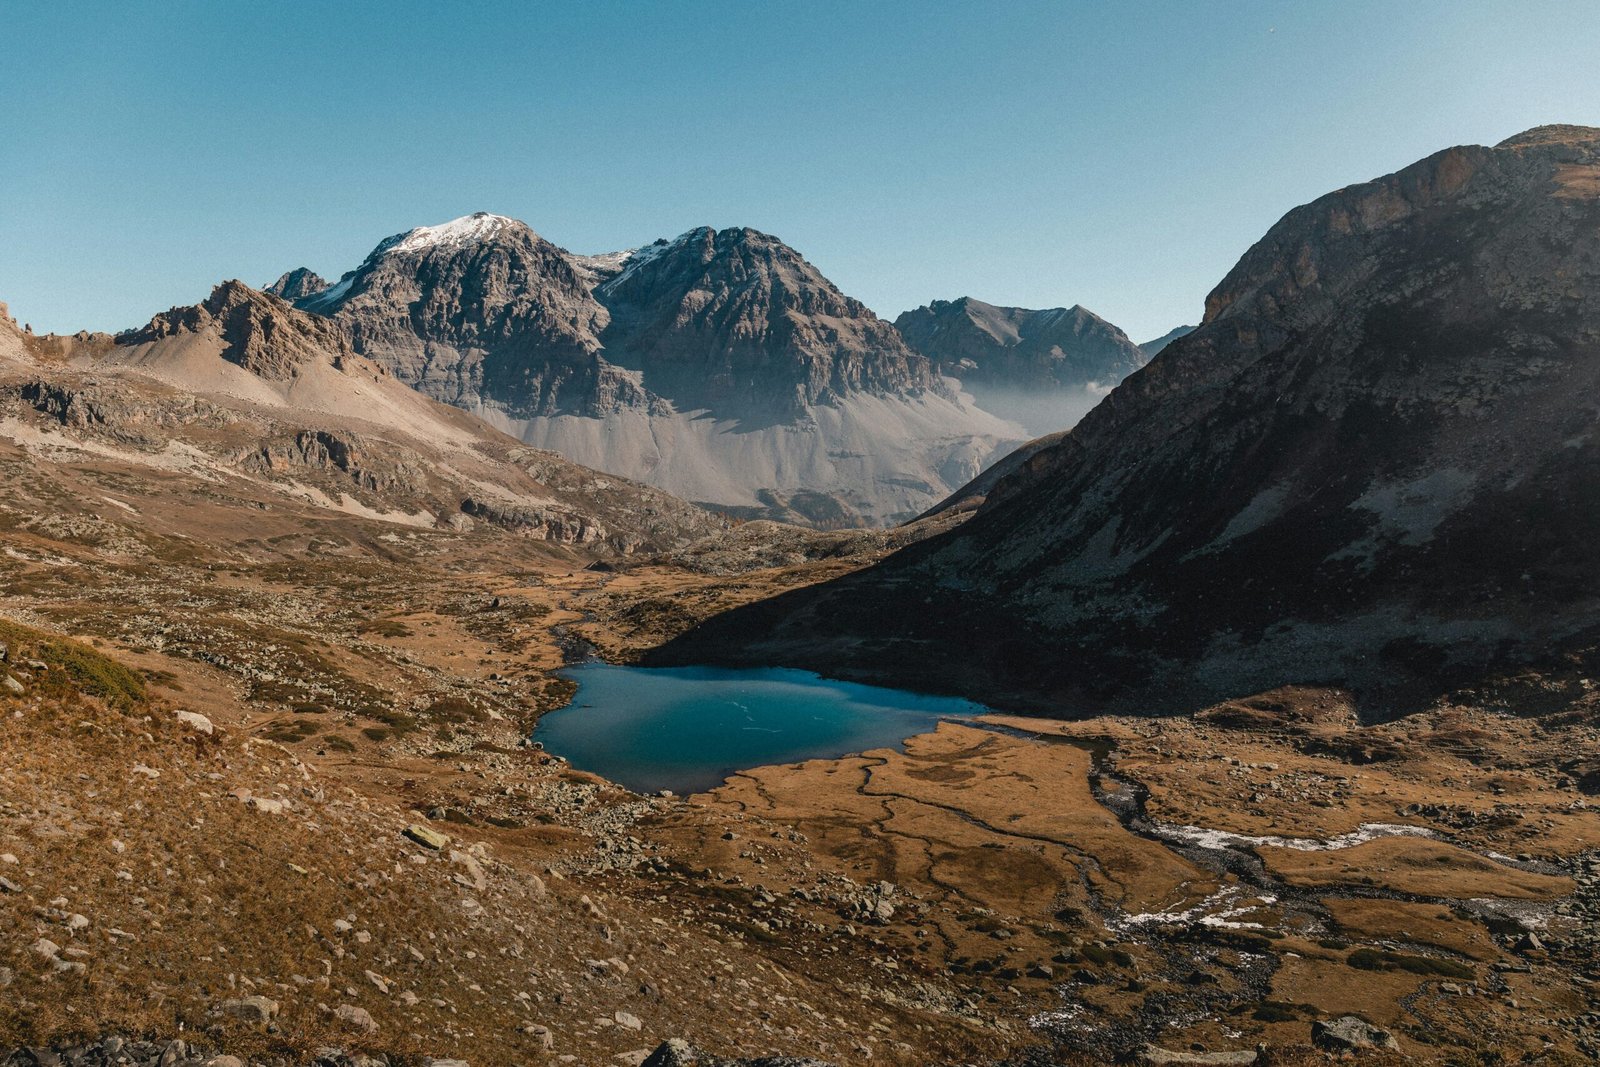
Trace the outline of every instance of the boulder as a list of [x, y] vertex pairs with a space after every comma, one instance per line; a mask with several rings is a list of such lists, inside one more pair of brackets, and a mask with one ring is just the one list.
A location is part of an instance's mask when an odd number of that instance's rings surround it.
[[217, 1006], [217, 1011], [224, 1016], [256, 1024], [265, 1024], [277, 1015], [279, 1010], [278, 1003], [264, 996], [254, 995], [248, 997], [223, 1001]]
[[426, 848], [437, 851], [444, 849], [449, 843], [449, 837], [421, 824], [411, 824], [403, 832], [404, 836], [416, 843]]
[[177, 710], [175, 714], [178, 721], [203, 734], [210, 735], [214, 732], [214, 726], [208, 717], [199, 713], [183, 710]]
[[334, 1017], [349, 1028], [369, 1033], [378, 1031], [378, 1025], [366, 1009], [351, 1004], [341, 1004], [334, 1012]]
[[1375, 1026], [1356, 1016], [1348, 1015], [1329, 1021], [1314, 1021], [1311, 1030], [1312, 1041], [1317, 1047], [1338, 1052], [1372, 1049], [1399, 1050], [1399, 1044], [1390, 1032]]

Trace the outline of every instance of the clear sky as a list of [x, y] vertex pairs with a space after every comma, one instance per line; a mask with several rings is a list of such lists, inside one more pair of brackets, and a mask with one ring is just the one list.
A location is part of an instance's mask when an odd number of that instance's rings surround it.
[[1391, 171], [1444, 146], [1493, 142], [1541, 122], [1600, 123], [1600, 6], [1581, 2], [1031, 2], [438, 3], [8, 2], [0, 7], [0, 299], [38, 330], [125, 329], [176, 303], [193, 303], [228, 276], [259, 285], [300, 264], [335, 279], [387, 235], [482, 209], [521, 218], [555, 243], [582, 253], [630, 247], [698, 225], [747, 225], [776, 234], [882, 315], [960, 294], [1033, 308], [1083, 303], [1144, 340], [1199, 317], [1206, 292], [1283, 211], [1329, 190]]

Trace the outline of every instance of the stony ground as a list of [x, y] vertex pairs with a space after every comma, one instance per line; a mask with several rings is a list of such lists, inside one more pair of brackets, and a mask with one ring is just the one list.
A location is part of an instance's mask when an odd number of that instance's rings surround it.
[[[42, 468], [0, 444], [0, 570], [6, 650], [0, 728], [0, 1046], [72, 1047], [83, 1061], [309, 1061], [324, 1047], [396, 1061], [461, 1058], [475, 1064], [638, 1062], [667, 1038], [684, 1037], [722, 1056], [810, 1055], [835, 1063], [1042, 1063], [1266, 1053], [1261, 1062], [1316, 1061], [1348, 1044], [1379, 1061], [1583, 1063], [1595, 1056], [1596, 791], [1600, 785], [1595, 708], [1580, 672], [1511, 680], [1384, 727], [1361, 727], [1340, 693], [1312, 689], [1263, 694], [1185, 718], [1106, 718], [1070, 724], [1007, 717], [942, 727], [896, 751], [747, 772], [705, 797], [639, 797], [519, 744], [530, 722], [571, 695], [551, 671], [586, 645], [623, 659], [726, 607], [845, 570], [894, 547], [892, 539], [767, 540], [752, 529], [678, 557], [596, 571], [585, 558], [504, 532], [424, 530], [229, 495], [233, 490], [83, 461]], [[141, 1043], [105, 1053], [105, 1035]]]

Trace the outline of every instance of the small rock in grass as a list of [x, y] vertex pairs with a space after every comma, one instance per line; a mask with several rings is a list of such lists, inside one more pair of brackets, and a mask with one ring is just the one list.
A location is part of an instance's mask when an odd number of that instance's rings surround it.
[[210, 719], [202, 714], [179, 709], [176, 713], [176, 718], [182, 723], [189, 726], [199, 732], [209, 735], [213, 733], [214, 727]]
[[341, 1004], [334, 1012], [335, 1017], [348, 1027], [368, 1033], [372, 1033], [378, 1031], [378, 1025], [366, 1009], [348, 1004]]
[[255, 995], [239, 999], [227, 1000], [220, 1003], [217, 1010], [224, 1016], [256, 1024], [265, 1024], [277, 1015], [279, 1010], [278, 1003], [264, 996]]

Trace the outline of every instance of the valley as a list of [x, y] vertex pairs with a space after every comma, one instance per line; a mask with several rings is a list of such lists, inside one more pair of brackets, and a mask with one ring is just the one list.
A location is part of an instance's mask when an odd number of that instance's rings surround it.
[[[622, 254], [574, 257], [512, 219], [482, 213], [393, 236], [332, 286], [302, 269], [259, 291], [236, 280], [120, 334], [33, 335], [0, 309], [0, 992], [0, 1061], [11, 1067], [523, 1064], [773, 1067], [857, 1064], [1298, 1063], [1580, 1064], [1600, 1057], [1600, 726], [1592, 539], [1599, 130], [1542, 126], [1492, 147], [1456, 147], [1289, 212], [1215, 288], [1202, 324], [1146, 352], [1092, 312], [935, 301], [891, 326], [769, 234], [705, 227]], [[1083, 421], [1017, 447], [952, 382], [992, 378], [1038, 391], [1107, 389]], [[646, 435], [730, 493], [668, 492], [684, 472], [618, 458]], [[820, 453], [769, 447], [797, 433]]]

